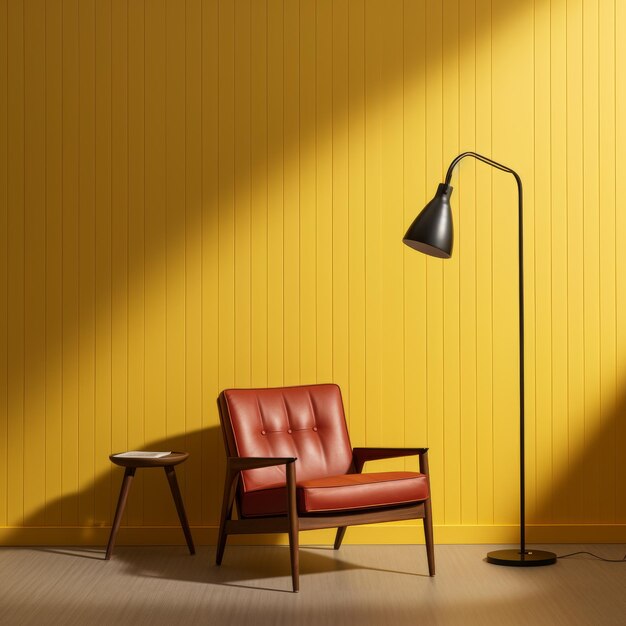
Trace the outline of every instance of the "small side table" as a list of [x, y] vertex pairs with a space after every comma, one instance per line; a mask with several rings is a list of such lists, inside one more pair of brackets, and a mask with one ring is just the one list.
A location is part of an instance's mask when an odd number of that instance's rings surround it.
[[190, 554], [196, 554], [187, 518], [175, 473], [174, 466], [184, 462], [188, 457], [190, 453], [182, 452], [172, 452], [167, 456], [156, 458], [143, 458], [121, 457], [114, 455], [109, 456], [112, 463], [125, 468], [125, 472], [121, 488], [115, 515], [106, 552], [105, 560], [109, 560], [112, 554], [131, 484], [137, 468], [146, 468], [163, 467], [168, 480], [171, 491]]

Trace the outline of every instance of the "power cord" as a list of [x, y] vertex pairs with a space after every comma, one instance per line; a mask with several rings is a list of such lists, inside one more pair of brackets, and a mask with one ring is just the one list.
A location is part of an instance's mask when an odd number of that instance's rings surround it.
[[584, 551], [574, 552], [569, 554], [561, 555], [557, 556], [558, 559], [562, 559], [578, 555], [586, 554], [599, 560], [607, 562], [626, 562], [626, 555], [620, 559], [611, 559], [602, 557], [590, 552]]

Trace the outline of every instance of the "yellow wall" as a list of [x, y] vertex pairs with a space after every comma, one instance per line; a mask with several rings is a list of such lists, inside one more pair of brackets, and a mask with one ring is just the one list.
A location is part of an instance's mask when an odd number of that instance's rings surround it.
[[[224, 465], [214, 400], [221, 388], [335, 381], [342, 386], [354, 445], [429, 445], [438, 541], [515, 541], [518, 512], [516, 194], [513, 178], [466, 160], [452, 181], [457, 244], [451, 261], [432, 260], [403, 247], [400, 237], [441, 180], [450, 159], [461, 150], [475, 149], [514, 167], [524, 179], [526, 199], [528, 521], [530, 540], [624, 540], [626, 517], [626, 395], [626, 211], [626, 22], [626, 3], [615, 0], [236, 0], [0, 0], [0, 540], [11, 542], [105, 542], [121, 476], [108, 462], [110, 452], [138, 448], [188, 449], [193, 455], [179, 473], [197, 540], [213, 541]], [[182, 541], [161, 474], [144, 471], [134, 488], [125, 522], [125, 542]], [[416, 541], [422, 533], [406, 525], [350, 530], [348, 541]], [[413, 459], [381, 466], [414, 469]]]

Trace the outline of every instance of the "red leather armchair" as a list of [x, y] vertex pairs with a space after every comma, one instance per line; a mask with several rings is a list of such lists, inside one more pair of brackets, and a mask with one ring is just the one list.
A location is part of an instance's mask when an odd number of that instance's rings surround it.
[[[289, 533], [293, 591], [299, 590], [298, 547], [298, 531], [303, 530], [338, 527], [334, 548], [339, 549], [347, 527], [352, 525], [423, 518], [429, 575], [435, 574], [432, 522], [427, 449], [351, 448], [339, 386], [332, 384], [260, 389], [232, 389], [223, 391], [218, 398], [219, 414], [228, 456], [224, 493], [215, 563], [221, 564], [228, 534], [285, 532]], [[420, 472], [388, 472], [361, 474], [364, 465], [368, 460], [418, 455]], [[236, 501], [238, 519], [232, 519], [232, 508]]]

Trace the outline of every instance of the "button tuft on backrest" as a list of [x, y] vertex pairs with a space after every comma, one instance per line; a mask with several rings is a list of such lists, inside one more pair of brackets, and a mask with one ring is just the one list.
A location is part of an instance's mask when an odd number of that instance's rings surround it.
[[[233, 453], [239, 456], [296, 457], [296, 474], [298, 480], [306, 480], [347, 473], [352, 463], [352, 455], [339, 388], [332, 384], [263, 389], [232, 389], [224, 391], [221, 414], [229, 441], [232, 433]], [[244, 491], [253, 491], [283, 484], [286, 479], [284, 466], [247, 470], [243, 474], [242, 487]]]

